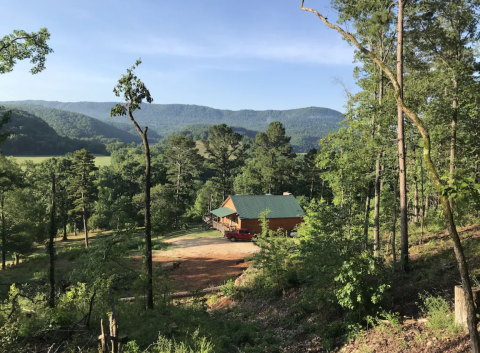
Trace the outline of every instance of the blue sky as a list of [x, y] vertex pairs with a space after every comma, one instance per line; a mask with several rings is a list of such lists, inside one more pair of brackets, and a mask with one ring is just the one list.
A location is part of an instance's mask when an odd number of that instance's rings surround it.
[[[136, 72], [151, 91], [155, 103], [172, 103], [195, 104], [225, 109], [286, 109], [314, 106], [326, 107], [342, 111], [345, 101], [342, 87], [334, 82], [335, 77], [340, 78], [354, 92], [356, 87], [352, 77], [353, 67], [353, 50], [337, 33], [327, 28], [312, 14], [299, 10], [300, 0], [185, 0], [181, 1], [149, 0], [124, 1], [120, 0], [0, 0], [2, 19], [0, 23], [0, 35], [6, 35], [16, 29], [35, 31], [46, 26], [51, 34], [50, 44], [55, 52], [48, 57], [46, 70], [38, 75], [29, 75], [29, 62], [19, 62], [14, 71], [1, 76], [0, 100], [40, 99], [62, 101], [116, 101], [112, 90], [121, 74], [139, 58], [144, 62]], [[331, 20], [335, 18], [335, 12], [328, 8], [328, 0], [307, 0], [305, 5], [323, 10]]]

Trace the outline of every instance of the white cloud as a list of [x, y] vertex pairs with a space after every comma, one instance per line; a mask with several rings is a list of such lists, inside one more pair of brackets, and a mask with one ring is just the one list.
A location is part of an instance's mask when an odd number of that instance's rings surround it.
[[331, 42], [323, 37], [316, 40], [309, 38], [303, 39], [285, 38], [277, 36], [267, 36], [259, 38], [255, 37], [245, 39], [218, 37], [202, 43], [169, 37], [151, 37], [144, 41], [139, 43], [120, 46], [123, 51], [143, 55], [152, 55], [175, 56], [191, 58], [222, 59], [255, 59], [316, 64], [329, 65], [352, 65], [353, 55], [353, 49], [345, 41]]

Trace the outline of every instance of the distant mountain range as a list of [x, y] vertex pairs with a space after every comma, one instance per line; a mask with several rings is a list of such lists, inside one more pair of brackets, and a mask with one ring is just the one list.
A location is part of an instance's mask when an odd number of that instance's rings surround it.
[[[170, 135], [194, 126], [198, 133], [200, 125], [207, 131], [209, 125], [224, 123], [228, 125], [255, 131], [264, 131], [270, 122], [279, 121], [286, 127], [287, 135], [292, 137], [291, 143], [297, 152], [304, 152], [313, 147], [318, 146], [317, 140], [338, 129], [338, 124], [343, 118], [342, 114], [338, 111], [326, 108], [312, 107], [287, 110], [267, 110], [263, 111], [247, 110], [236, 111], [216, 109], [203, 106], [178, 104], [142, 104], [141, 109], [135, 112], [135, 118], [143, 128], [148, 125], [151, 139], [158, 139], [162, 136]], [[102, 136], [107, 139], [115, 138], [123, 142], [140, 142], [138, 135], [127, 116], [110, 118], [110, 109], [117, 103], [113, 102], [100, 103], [96, 102], [61, 102], [33, 100], [0, 102], [3, 105], [13, 105], [38, 116], [54, 128], [59, 135], [70, 137], [97, 137]]]

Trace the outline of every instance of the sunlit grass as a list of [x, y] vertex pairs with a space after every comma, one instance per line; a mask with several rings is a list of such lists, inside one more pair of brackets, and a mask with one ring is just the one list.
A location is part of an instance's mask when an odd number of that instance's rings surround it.
[[[16, 160], [16, 162], [20, 164], [26, 161], [31, 161], [36, 164], [40, 163], [50, 158], [57, 157], [64, 157], [62, 156], [9, 156]], [[97, 155], [94, 154], [95, 158], [95, 163], [97, 167], [107, 166], [110, 165], [111, 161], [111, 156]]]

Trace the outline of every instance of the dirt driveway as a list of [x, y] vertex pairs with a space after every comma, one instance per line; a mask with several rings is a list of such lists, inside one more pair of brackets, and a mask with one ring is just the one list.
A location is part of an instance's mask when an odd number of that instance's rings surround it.
[[219, 237], [192, 237], [186, 236], [165, 240], [165, 242], [170, 243], [172, 247], [164, 251], [154, 251], [153, 257], [154, 263], [160, 263], [164, 266], [174, 262], [180, 262], [180, 266], [172, 271], [170, 277], [174, 284], [175, 290], [191, 290], [207, 288], [207, 287], [220, 285], [230, 278], [234, 278], [241, 274], [249, 265], [244, 262], [245, 258], [259, 250], [252, 242], [242, 241], [232, 243], [219, 235]]

